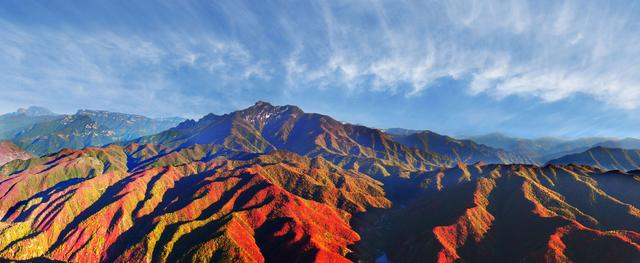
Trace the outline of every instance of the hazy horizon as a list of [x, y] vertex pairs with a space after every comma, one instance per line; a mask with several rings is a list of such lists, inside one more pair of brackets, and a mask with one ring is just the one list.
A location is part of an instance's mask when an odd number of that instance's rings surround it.
[[[449, 134], [433, 129], [427, 127], [418, 129], [411, 129], [403, 127], [381, 127], [369, 126], [369, 127], [383, 130], [394, 129], [402, 129], [414, 131], [430, 131], [460, 139], [472, 139], [472, 137], [492, 135], [504, 136], [519, 139], [527, 139], [531, 140], [542, 139], [576, 140], [580, 139], [593, 138], [610, 139], [619, 140], [629, 138], [635, 139], [635, 137], [595, 136], [572, 137], [564, 136], [549, 136], [527, 137], [496, 131], [479, 134]], [[76, 113], [81, 110], [104, 111], [127, 114], [144, 116], [145, 117], [157, 119], [166, 118], [177, 118], [198, 120], [211, 113], [218, 115], [223, 115], [235, 111], [244, 109], [253, 105], [253, 104], [227, 112], [212, 112], [204, 114], [200, 116], [191, 117], [179, 116], [153, 116], [131, 113], [120, 111], [115, 111], [103, 109], [79, 109], [69, 112], [59, 112], [44, 106], [38, 105], [31, 105], [17, 108], [16, 110], [8, 112], [0, 112], [0, 116], [7, 114], [14, 113], [21, 109], [25, 110], [31, 107], [43, 108], [51, 111], [56, 114], [67, 115], [71, 115]], [[307, 111], [303, 108], [300, 109], [308, 113], [316, 113], [326, 115], [325, 113]], [[276, 104], [266, 101], [268, 103], [278, 106], [290, 105], [297, 106], [292, 104], [281, 104], [283, 105]], [[367, 126], [366, 124], [349, 122], [350, 124]], [[335, 119], [339, 121], [347, 122], [339, 119]]]

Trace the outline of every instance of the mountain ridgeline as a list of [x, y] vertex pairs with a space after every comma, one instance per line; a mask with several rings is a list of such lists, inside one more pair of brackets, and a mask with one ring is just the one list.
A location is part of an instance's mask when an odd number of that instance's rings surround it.
[[[423, 190], [415, 200], [382, 217], [385, 222], [380, 230], [380, 250], [385, 251], [386, 257], [391, 262], [622, 262], [639, 262], [640, 254], [640, 176], [615, 172], [609, 173], [586, 166], [568, 165], [550, 165], [543, 167], [528, 165], [478, 165], [468, 166], [463, 164], [457, 167], [428, 173], [413, 178]], [[373, 256], [365, 259], [373, 261]]]
[[119, 141], [134, 139], [145, 135], [154, 134], [175, 126], [184, 119], [178, 118], [153, 119], [142, 116], [102, 111], [81, 110], [71, 115], [57, 115], [43, 108], [33, 107], [21, 110], [0, 116], [0, 127], [8, 127], [0, 129], [1, 138], [12, 141], [24, 149], [36, 155], [43, 155], [56, 152], [66, 148], [72, 148], [79, 149], [90, 146], [100, 146]]
[[548, 164], [579, 164], [592, 166], [607, 170], [616, 170], [627, 171], [640, 169], [640, 150], [625, 149], [617, 148], [608, 148], [600, 146], [597, 146], [581, 153], [567, 155], [560, 158], [549, 161]]
[[468, 137], [472, 141], [492, 147], [505, 150], [511, 153], [527, 157], [538, 163], [544, 163], [568, 155], [584, 152], [592, 148], [599, 146], [609, 148], [636, 149], [640, 149], [640, 140], [633, 138], [618, 139], [602, 137], [590, 137], [574, 139], [566, 139], [549, 137], [534, 139], [526, 139], [510, 137], [499, 133], [494, 133], [485, 135]]
[[[11, 136], [19, 144], [0, 143], [0, 158], [6, 152], [13, 154], [5, 164], [0, 164], [0, 261], [69, 262], [608, 262], [640, 262], [640, 172], [633, 170], [640, 156], [637, 151], [601, 147], [542, 166], [529, 156], [426, 131], [382, 130], [339, 122], [328, 116], [304, 112], [296, 106], [274, 106], [265, 102], [259, 102], [246, 109], [222, 115], [209, 114], [197, 121], [187, 120], [164, 130], [164, 122], [139, 116], [87, 110], [36, 121]], [[23, 110], [20, 116], [49, 114], [46, 110]], [[21, 150], [19, 146], [47, 155], [33, 157]]]
[[325, 115], [304, 112], [296, 106], [274, 106], [265, 102], [258, 102], [253, 106], [243, 110], [223, 115], [210, 114], [197, 121], [188, 120], [174, 128], [156, 135], [143, 137], [133, 142], [169, 145], [173, 147], [181, 147], [197, 144], [220, 144], [233, 150], [261, 153], [280, 149], [311, 157], [321, 156], [347, 168], [353, 168], [370, 174], [386, 176], [396, 174], [405, 177], [412, 173], [451, 165], [457, 162], [520, 163], [531, 163], [530, 159], [469, 141], [463, 141], [433, 133], [421, 133], [416, 135], [402, 136], [386, 133], [381, 130], [358, 125], [346, 124]]
[[490, 147], [485, 145], [479, 144], [471, 140], [459, 140], [448, 136], [442, 135], [429, 131], [404, 131], [400, 129], [393, 129], [388, 131], [394, 140], [408, 146], [417, 148], [426, 151], [436, 152], [449, 158], [458, 161], [468, 163], [484, 162], [487, 163], [501, 163], [510, 164], [514, 163], [527, 164], [535, 164], [536, 162], [528, 156], [509, 152], [504, 150]]

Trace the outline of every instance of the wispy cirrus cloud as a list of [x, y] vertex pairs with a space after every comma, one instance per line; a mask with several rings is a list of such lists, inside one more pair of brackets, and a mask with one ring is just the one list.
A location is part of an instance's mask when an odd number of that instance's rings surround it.
[[[617, 124], [630, 123], [640, 110], [640, 23], [636, 18], [640, 11], [640, 3], [623, 1], [490, 1], [462, 0], [440, 1], [274, 1], [264, 2], [246, 1], [128, 2], [116, 0], [102, 3], [73, 3], [27, 2], [0, 6], [0, 110], [6, 112], [21, 106], [41, 104], [63, 112], [78, 108], [98, 108], [154, 115], [178, 114], [193, 117], [210, 112], [220, 113], [246, 106], [259, 98], [324, 110], [346, 120], [355, 116], [351, 108], [362, 107], [358, 117], [379, 126], [396, 120], [423, 128], [438, 124], [461, 126], [461, 130], [477, 129], [480, 124], [460, 124], [441, 119], [400, 117], [417, 110], [423, 100], [441, 107], [432, 109], [434, 116], [475, 116], [481, 113], [491, 116], [478, 118], [484, 128], [511, 126], [527, 132], [533, 128], [517, 120], [550, 113], [545, 108], [563, 111], [560, 118], [538, 121], [538, 126], [556, 125], [555, 120], [573, 118], [579, 113], [590, 118], [576, 120], [566, 131], [595, 128], [581, 124], [586, 121], [618, 118]], [[366, 116], [370, 101], [385, 102], [391, 99], [398, 105], [415, 105], [411, 109], [397, 107], [373, 116]], [[456, 95], [459, 99], [426, 97]], [[527, 108], [520, 107], [517, 103], [527, 103]]]
[[[191, 74], [201, 74], [202, 78], [211, 81], [211, 89], [222, 89], [252, 78], [268, 78], [267, 69], [240, 44], [232, 41], [222, 41], [210, 35], [189, 35], [168, 33], [161, 38], [151, 38], [106, 31], [86, 33], [73, 30], [19, 27], [6, 21], [0, 21], [3, 30], [0, 34], [0, 65], [3, 99], [20, 105], [26, 99], [29, 104], [54, 105], [67, 102], [76, 109], [79, 103], [85, 102], [84, 107], [108, 107], [114, 103], [124, 110], [137, 110], [132, 107], [149, 107], [161, 114], [175, 114], [184, 110], [175, 107], [192, 105], [200, 100], [203, 104], [207, 99], [189, 93], [176, 77], [187, 72]], [[16, 105], [5, 103], [6, 111], [15, 109]]]
[[440, 78], [471, 79], [470, 92], [476, 94], [482, 92], [491, 94], [497, 98], [513, 95], [536, 96], [546, 101], [555, 101], [580, 93], [588, 94], [616, 107], [635, 108], [640, 105], [640, 51], [638, 25], [635, 18], [640, 11], [637, 6], [605, 2], [545, 1], [539, 2], [521, 1], [451, 1], [444, 3], [434, 3], [361, 1], [351, 2], [331, 1], [319, 5], [316, 10], [324, 25], [324, 32], [328, 45], [321, 63], [313, 65], [305, 63], [304, 46], [298, 46], [287, 61], [289, 78], [324, 85], [344, 86], [354, 88], [396, 91], [402, 85], [408, 86], [405, 91], [409, 96], [418, 94]]

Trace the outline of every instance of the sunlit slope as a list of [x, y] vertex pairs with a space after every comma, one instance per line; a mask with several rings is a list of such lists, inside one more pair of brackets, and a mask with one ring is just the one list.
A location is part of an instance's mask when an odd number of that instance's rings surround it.
[[20, 147], [9, 141], [0, 141], [0, 165], [2, 165], [13, 160], [20, 159], [22, 160], [34, 157], [29, 153], [22, 149]]
[[[361, 238], [349, 225], [350, 213], [365, 210], [372, 207], [385, 208], [390, 206], [380, 183], [360, 173], [344, 170], [320, 158], [311, 159], [284, 152], [255, 156], [239, 153], [235, 155], [219, 146], [196, 145], [175, 152], [159, 145], [132, 145], [127, 147], [114, 146], [63, 151], [57, 154], [23, 161], [15, 161], [0, 168], [0, 258], [22, 260], [41, 258], [69, 261], [94, 262], [149, 262], [200, 261], [208, 259], [253, 262], [274, 261], [317, 261], [334, 262], [345, 261], [349, 246]], [[215, 155], [222, 152], [236, 159]]]
[[176, 127], [155, 135], [143, 137], [133, 142], [145, 144], [149, 143], [166, 145], [170, 147], [182, 147], [198, 144], [219, 144], [234, 150], [258, 153], [269, 152], [280, 149], [311, 157], [319, 156], [348, 168], [353, 168], [371, 175], [386, 176], [392, 175], [407, 176], [409, 172], [423, 171], [451, 164], [451, 159], [434, 152], [413, 148], [395, 141], [391, 136], [380, 130], [357, 125], [345, 124], [325, 115], [306, 113], [294, 106], [274, 106], [265, 102], [260, 102], [246, 109], [219, 116], [210, 114], [197, 121], [186, 121]]
[[523, 165], [483, 165], [471, 166], [461, 165], [455, 168], [426, 174], [417, 179], [425, 191], [419, 200], [394, 213], [387, 226], [384, 249], [391, 262], [454, 262], [459, 260], [470, 262], [633, 262], [640, 260], [640, 212], [639, 208], [640, 177], [632, 175], [617, 173], [601, 174], [600, 170], [583, 166], [548, 166], [543, 168]]

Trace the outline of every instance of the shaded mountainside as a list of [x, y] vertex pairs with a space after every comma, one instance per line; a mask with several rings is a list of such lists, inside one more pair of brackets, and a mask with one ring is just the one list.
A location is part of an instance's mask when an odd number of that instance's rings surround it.
[[159, 145], [132, 145], [125, 147], [112, 145], [104, 148], [89, 148], [81, 150], [65, 150], [53, 155], [22, 161], [14, 161], [0, 168], [0, 258], [16, 260], [43, 259], [88, 262], [151, 262], [204, 261], [285, 262], [302, 261], [343, 262], [350, 251], [348, 247], [361, 238], [349, 225], [350, 213], [365, 211], [370, 208], [389, 208], [390, 204], [379, 182], [355, 171], [346, 171], [320, 158], [309, 158], [279, 151], [266, 155], [244, 154], [212, 145], [196, 145], [175, 151]]
[[374, 175], [387, 176], [393, 174], [405, 177], [412, 172], [430, 170], [434, 168], [452, 164], [450, 159], [439, 154], [410, 147], [394, 141], [392, 137], [380, 130], [361, 126], [341, 123], [328, 116], [304, 112], [295, 106], [274, 106], [265, 102], [259, 102], [249, 108], [223, 115], [210, 114], [197, 121], [188, 120], [174, 128], [156, 135], [147, 136], [134, 141], [138, 143], [162, 144], [172, 147], [183, 147], [195, 144], [220, 144], [234, 150], [259, 153], [280, 149], [311, 157], [319, 156], [348, 168], [352, 168]]
[[510, 152], [530, 157], [540, 163], [544, 163], [550, 160], [561, 157], [568, 154], [578, 153], [586, 150], [599, 143], [609, 141], [613, 141], [609, 138], [602, 138], [598, 137], [588, 138], [584, 138], [568, 140], [556, 138], [549, 138], [527, 139], [511, 137], [498, 133], [469, 137], [469, 139], [481, 144], [496, 148], [503, 149]]
[[640, 150], [634, 150], [615, 148], [607, 148], [598, 146], [581, 153], [567, 155], [560, 158], [549, 161], [548, 164], [580, 164], [592, 166], [607, 170], [618, 170], [627, 171], [640, 169]]
[[460, 140], [456, 139], [429, 131], [403, 131], [400, 129], [394, 129], [388, 133], [392, 134], [393, 139], [408, 146], [417, 148], [426, 151], [436, 152], [449, 158], [458, 161], [468, 163], [484, 162], [487, 163], [501, 163], [508, 164], [512, 163], [527, 164], [535, 164], [535, 161], [524, 155], [511, 153], [504, 150], [492, 148], [475, 142], [471, 140]]
[[14, 160], [24, 160], [32, 158], [33, 156], [19, 147], [13, 143], [9, 141], [0, 141], [0, 165], [7, 163]]
[[[371, 262], [377, 259], [403, 262], [640, 262], [640, 172], [604, 171], [612, 165], [618, 169], [631, 167], [640, 154], [629, 150], [597, 148], [591, 149], [591, 165], [548, 165], [464, 163], [477, 161], [516, 162], [528, 159], [476, 143], [427, 132], [388, 133], [358, 125], [345, 124], [323, 115], [305, 113], [295, 106], [275, 106], [260, 102], [250, 108], [224, 115], [208, 115], [197, 121], [189, 120], [157, 134], [106, 146], [82, 148], [86, 145], [106, 144], [118, 139], [128, 139], [139, 131], [145, 133], [160, 128], [146, 118], [132, 115], [85, 111], [32, 125], [17, 134], [21, 142], [38, 150], [77, 147], [29, 159], [12, 161], [0, 166], [0, 260], [95, 262]], [[580, 163], [579, 157], [567, 161]]]
[[[412, 178], [391, 177], [406, 183], [383, 183], [353, 169], [344, 169], [321, 156], [307, 157], [277, 149], [266, 154], [237, 151], [220, 145], [198, 144], [176, 148], [151, 143], [64, 151], [43, 157], [14, 161], [0, 167], [0, 259], [23, 260], [35, 259], [92, 262], [173, 262], [177, 261], [320, 262], [372, 261], [383, 254], [392, 262], [440, 261], [495, 262], [593, 262], [632, 262], [640, 259], [640, 176], [577, 165], [468, 165], [461, 163], [456, 167], [428, 172], [412, 173]], [[389, 191], [412, 192], [412, 199], [390, 199]]]
[[[551, 166], [541, 167], [526, 165], [483, 165], [468, 166], [462, 164], [457, 168], [423, 174], [415, 179], [423, 190], [418, 199], [381, 217], [385, 222], [377, 241], [379, 248], [391, 262], [495, 262], [638, 262], [640, 258], [640, 177], [622, 173], [603, 173], [599, 170], [585, 166]], [[376, 242], [367, 239], [370, 235], [363, 235], [363, 248]], [[371, 260], [376, 258], [363, 252], [362, 257]]]
[[118, 141], [129, 140], [142, 136], [156, 133], [175, 126], [182, 120], [174, 118], [166, 119], [151, 119], [143, 116], [99, 111], [80, 110], [76, 114], [56, 116], [56, 118], [37, 121], [27, 127], [23, 127], [14, 133], [10, 139], [28, 151], [38, 155], [42, 155], [55, 152], [67, 148], [73, 148], [78, 149], [90, 146], [100, 146]]
[[623, 138], [625, 139], [616, 140], [612, 140], [601, 142], [596, 144], [596, 146], [600, 146], [608, 148], [612, 148], [633, 149], [640, 149], [640, 139], [630, 138]]

